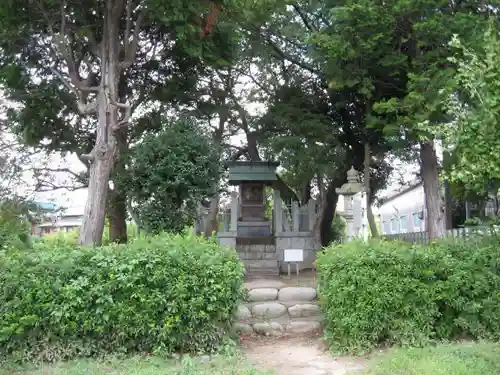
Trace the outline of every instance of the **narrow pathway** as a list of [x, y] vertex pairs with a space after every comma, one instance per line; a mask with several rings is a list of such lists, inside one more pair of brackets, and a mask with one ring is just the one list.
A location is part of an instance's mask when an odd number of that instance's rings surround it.
[[341, 358], [335, 359], [328, 353], [326, 352], [322, 343], [318, 338], [285, 338], [261, 338], [244, 340], [243, 345], [247, 358], [260, 370], [274, 370], [275, 374], [280, 375], [337, 375], [360, 374], [364, 368], [362, 360]]

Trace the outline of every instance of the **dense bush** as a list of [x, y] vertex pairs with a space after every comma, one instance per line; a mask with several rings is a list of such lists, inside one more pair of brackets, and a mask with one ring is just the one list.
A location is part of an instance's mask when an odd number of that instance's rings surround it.
[[30, 228], [30, 224], [26, 218], [27, 206], [23, 201], [13, 198], [15, 199], [5, 199], [0, 202], [0, 248], [9, 248], [14, 247], [22, 249], [26, 249], [31, 247]]
[[0, 355], [13, 355], [23, 359], [55, 360], [79, 356], [90, 356], [109, 352], [156, 351], [209, 351], [215, 348], [231, 326], [234, 311], [241, 292], [243, 269], [236, 254], [211, 242], [191, 237], [171, 236], [164, 235], [135, 241], [128, 245], [118, 245], [92, 249], [79, 249], [62, 242], [51, 250], [45, 243], [39, 244], [39, 251], [8, 254], [0, 257]]
[[213, 195], [215, 186], [219, 180], [220, 168], [220, 151], [215, 147], [210, 135], [203, 131], [197, 123], [187, 119], [182, 119], [178, 121], [157, 124], [160, 131], [146, 136], [138, 143], [134, 145], [129, 153], [129, 158], [126, 175], [120, 177], [119, 183], [125, 186], [134, 207], [135, 213], [140, 220], [140, 229], [150, 233], [166, 231], [179, 233], [196, 218], [200, 200], [204, 197]]
[[320, 287], [320, 300], [325, 318], [325, 334], [332, 348], [338, 351], [364, 351], [380, 345], [406, 345], [419, 346], [435, 340], [462, 338], [481, 338], [500, 339], [500, 241], [499, 237], [483, 237], [462, 242], [444, 241], [434, 243], [427, 247], [413, 246], [407, 243], [372, 240], [366, 243], [352, 242], [327, 248], [319, 256], [317, 262]]

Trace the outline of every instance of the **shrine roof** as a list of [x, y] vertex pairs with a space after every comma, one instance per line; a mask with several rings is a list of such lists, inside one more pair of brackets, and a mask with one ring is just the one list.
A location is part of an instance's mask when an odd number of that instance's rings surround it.
[[263, 161], [235, 161], [237, 162], [228, 163], [229, 171], [229, 184], [235, 184], [246, 181], [265, 182], [277, 181], [276, 169], [279, 165], [279, 163]]

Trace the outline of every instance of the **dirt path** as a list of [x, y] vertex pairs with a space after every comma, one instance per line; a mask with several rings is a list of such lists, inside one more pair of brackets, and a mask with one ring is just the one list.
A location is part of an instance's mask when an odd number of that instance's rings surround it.
[[248, 359], [260, 370], [273, 370], [278, 375], [342, 375], [360, 373], [363, 369], [363, 361], [355, 359], [345, 359], [339, 358], [335, 359], [325, 351], [324, 347], [319, 339], [315, 338], [306, 339], [304, 338], [260, 338], [243, 342], [244, 349]]

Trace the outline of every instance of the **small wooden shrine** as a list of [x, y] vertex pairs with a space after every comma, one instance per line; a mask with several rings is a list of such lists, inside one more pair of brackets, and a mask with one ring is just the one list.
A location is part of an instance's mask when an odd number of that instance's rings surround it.
[[265, 186], [270, 185], [277, 180], [276, 169], [279, 164], [274, 162], [236, 161], [228, 165], [229, 169], [229, 184], [239, 186], [239, 204], [237, 230], [238, 237], [255, 237], [272, 236], [272, 218], [266, 218], [265, 213], [266, 198], [265, 193]]

